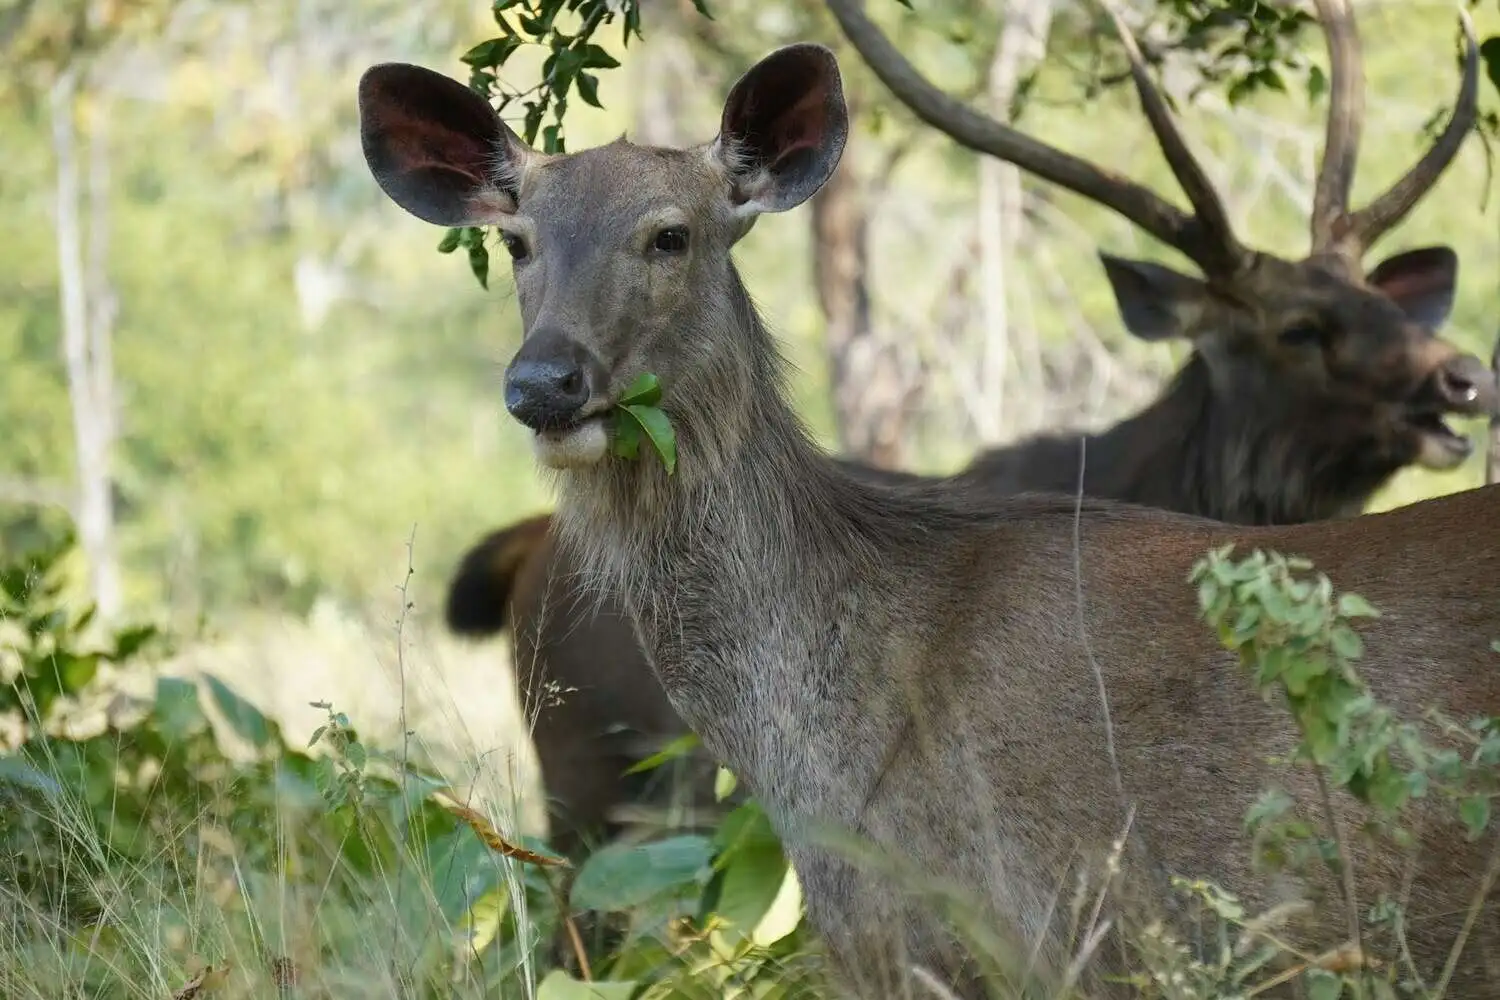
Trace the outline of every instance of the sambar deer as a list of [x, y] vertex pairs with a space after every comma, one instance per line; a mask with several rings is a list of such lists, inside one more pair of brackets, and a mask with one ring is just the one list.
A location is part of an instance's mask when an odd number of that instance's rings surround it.
[[[533, 433], [538, 462], [557, 473], [559, 536], [589, 582], [620, 596], [673, 707], [761, 801], [786, 846], [835, 967], [861, 997], [905, 994], [915, 965], [968, 998], [985, 988], [937, 914], [888, 875], [853, 862], [821, 837], [831, 827], [893, 852], [929, 878], [979, 895], [987, 919], [1013, 939], [1037, 942], [1037, 969], [1062, 970], [1067, 906], [1052, 907], [1060, 876], [1079, 855], [1096, 862], [1134, 814], [1125, 878], [1166, 898], [1168, 874], [1209, 877], [1260, 904], [1301, 889], [1336, 892], [1335, 884], [1271, 882], [1252, 867], [1240, 827], [1245, 811], [1274, 773], [1297, 798], [1318, 795], [1306, 770], [1282, 774], [1265, 756], [1288, 751], [1296, 736], [1287, 713], [1257, 700], [1199, 617], [1184, 576], [1206, 549], [1230, 542], [1303, 555], [1387, 612], [1367, 625], [1363, 672], [1377, 696], [1408, 717], [1432, 705], [1465, 716], [1500, 711], [1500, 674], [1487, 647], [1500, 618], [1500, 487], [1482, 488], [1375, 515], [1294, 526], [1246, 527], [1107, 500], [1044, 493], [1002, 497], [966, 481], [871, 485], [826, 459], [787, 402], [785, 363], [733, 265], [731, 250], [762, 213], [789, 211], [810, 197], [836, 168], [848, 133], [839, 67], [826, 47], [797, 43], [769, 53], [730, 89], [715, 139], [685, 150], [617, 143], [556, 156], [529, 149], [480, 96], [442, 74], [400, 63], [371, 67], [358, 85], [363, 148], [374, 178], [394, 202], [430, 224], [499, 226], [511, 256], [525, 338], [506, 371], [505, 408]], [[1139, 188], [1053, 154], [1057, 182], [1091, 195], [1196, 257], [1209, 276], [1183, 318], [1235, 329], [1264, 311], [1266, 328], [1327, 319], [1332, 301], [1359, 301], [1355, 316], [1381, 332], [1380, 350], [1425, 358], [1422, 376], [1393, 363], [1410, 396], [1453, 394], [1449, 363], [1458, 352], [1425, 336], [1385, 293], [1360, 287], [1356, 250], [1410, 203], [1409, 185], [1353, 214], [1340, 178], [1314, 228], [1330, 234], [1302, 264], [1238, 252], [1205, 200], [1191, 216]], [[1429, 977], [1447, 956], [1488, 851], [1466, 839], [1451, 810], [1428, 805], [1410, 878], [1412, 909], [1429, 918], [1406, 929], [1414, 965]], [[627, 461], [610, 451], [609, 410], [643, 372], [659, 376], [679, 455], [674, 475], [649, 456]], [[1473, 927], [1471, 961], [1452, 978], [1448, 997], [1492, 997], [1500, 983], [1495, 920]], [[1409, 860], [1376, 847], [1350, 846], [1364, 895]], [[1135, 82], [1180, 176], [1193, 177], [1182, 143], [1168, 143], [1161, 101], [1139, 66]], [[1234, 289], [1272, 276], [1303, 294], [1246, 304]], [[1104, 951], [1084, 982], [1095, 997], [1121, 994]], [[1473, 408], [1494, 412], [1500, 395], [1488, 377], [1458, 390]], [[1338, 792], [1333, 806], [1347, 825], [1359, 809]], [[1337, 372], [1337, 350], [1306, 349]]]
[[[1458, 355], [1434, 336], [1453, 306], [1458, 258], [1448, 247], [1426, 247], [1395, 254], [1364, 274], [1356, 266], [1374, 231], [1335, 268], [1279, 260], [1215, 279], [1229, 301], [1213, 301], [1203, 283], [1157, 264], [1100, 254], [1127, 330], [1143, 340], [1188, 337], [1196, 349], [1159, 398], [1147, 408], [1100, 434], [1048, 433], [980, 454], [960, 475], [997, 494], [1042, 490], [1070, 492], [1080, 483], [1089, 496], [1123, 500], [1245, 524], [1291, 524], [1355, 514], [1405, 465], [1452, 470], [1471, 453], [1471, 441], [1448, 430], [1443, 415], [1475, 413], [1469, 382], [1487, 378], [1479, 359]], [[625, 774], [631, 764], [687, 729], [654, 679], [618, 599], [575, 586], [579, 568], [548, 531], [549, 515], [490, 532], [465, 553], [449, 584], [445, 616], [453, 633], [479, 639], [511, 626], [512, 661], [533, 722], [532, 732], [558, 849], [570, 852], [588, 832], [613, 837], [622, 826], [611, 819], [630, 804], [678, 804], [701, 810], [712, 803], [712, 761], [697, 753], [665, 774]], [[1352, 31], [1339, 34], [1332, 72], [1339, 100], [1329, 113], [1330, 136], [1319, 171], [1316, 239], [1328, 242], [1329, 201], [1353, 163], [1362, 113], [1359, 41]], [[1380, 227], [1389, 230], [1442, 175], [1477, 115], [1472, 91], [1464, 91], [1445, 135], [1399, 185], [1399, 201], [1387, 201]], [[1386, 310], [1370, 321], [1370, 290], [1381, 292], [1415, 323], [1405, 335], [1431, 343], [1432, 357], [1418, 349], [1393, 351], [1388, 325], [1402, 318]], [[1195, 172], [1186, 179], [1204, 218], [1229, 231], [1205, 177]], [[1450, 393], [1412, 394], [1439, 357], [1448, 366]], [[1048, 181], [1072, 167], [1049, 153], [1030, 165]], [[897, 94], [917, 106], [931, 90], [907, 74]], [[948, 109], [927, 116], [940, 130], [964, 132]], [[1218, 250], [1201, 243], [1191, 256], [1209, 269]], [[1169, 159], [1180, 155], [1181, 140], [1169, 129], [1162, 142]], [[902, 475], [847, 463], [848, 470], [899, 481]], [[984, 152], [1010, 158], [1005, 148], [985, 143]], [[879, 67], [883, 48], [868, 53]]]

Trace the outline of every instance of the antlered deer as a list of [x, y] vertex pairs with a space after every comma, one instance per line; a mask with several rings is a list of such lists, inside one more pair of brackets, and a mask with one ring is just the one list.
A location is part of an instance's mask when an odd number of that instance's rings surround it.
[[[1396, 254], [1362, 275], [1356, 263], [1378, 232], [1344, 248], [1344, 264], [1329, 268], [1320, 259], [1299, 263], [1236, 249], [1207, 181], [1194, 169], [1185, 182], [1200, 206], [1201, 227], [1219, 226], [1238, 262], [1232, 275], [1213, 268], [1222, 253], [1206, 231], [1193, 249], [1220, 291], [1159, 265], [1100, 254], [1128, 331], [1146, 340], [1186, 336], [1196, 349], [1158, 401], [1099, 435], [1050, 433], [981, 454], [960, 475], [997, 494], [1039, 490], [1074, 491], [1082, 465], [1084, 493], [1246, 524], [1291, 524], [1353, 514], [1408, 463], [1450, 470], [1470, 454], [1471, 441], [1448, 430], [1442, 416], [1477, 412], [1467, 384], [1488, 378], [1477, 359], [1456, 355], [1431, 332], [1447, 319], [1455, 293], [1457, 257], [1448, 247], [1427, 247]], [[644, 794], [643, 776], [622, 774], [643, 753], [686, 730], [653, 678], [618, 599], [577, 588], [574, 558], [557, 547], [544, 517], [486, 535], [466, 554], [450, 585], [446, 618], [456, 634], [490, 636], [512, 622], [512, 653], [522, 691], [543, 692], [535, 704], [533, 735], [560, 849], [571, 850], [581, 831], [619, 830], [608, 818], [623, 805], [666, 796]], [[1361, 113], [1358, 39], [1351, 31], [1338, 35], [1333, 80], [1339, 85], [1319, 180], [1314, 233], [1323, 244], [1330, 240], [1329, 203], [1353, 162]], [[1441, 175], [1476, 117], [1473, 89], [1464, 91], [1445, 135], [1380, 206], [1365, 213], [1388, 230]], [[1026, 143], [939, 100], [927, 121], [993, 154], [1023, 162], [1044, 178], [1062, 183], [1078, 163], [1046, 151], [1024, 161]], [[711, 803], [712, 764], [700, 755], [686, 764], [694, 777], [685, 788], [658, 783], [699, 808]], [[1403, 336], [1430, 343], [1434, 358], [1417, 349], [1392, 351], [1391, 325], [1403, 318], [1387, 309], [1370, 313], [1371, 291], [1382, 292], [1410, 321]], [[1412, 394], [1431, 371], [1435, 356], [1447, 357], [1451, 392]], [[901, 68], [897, 94], [920, 109], [932, 90], [915, 74]], [[876, 66], [889, 65], [888, 45], [855, 36]], [[1169, 129], [1161, 135], [1168, 158], [1181, 157], [1181, 140]]]
[[[512, 258], [525, 340], [506, 371], [506, 409], [533, 432], [539, 462], [557, 472], [559, 536], [589, 580], [620, 595], [674, 708], [764, 804], [798, 871], [810, 914], [838, 968], [861, 996], [897, 996], [913, 963], [974, 998], [982, 992], [940, 920], [886, 877], [831, 850], [817, 834], [832, 826], [893, 852], [934, 879], [979, 893], [995, 926], [1038, 945], [1042, 968], [1060, 969], [1065, 915], [1050, 908], [1060, 873], [1079, 854], [1097, 860], [1135, 809], [1126, 879], [1161, 889], [1168, 874], [1202, 875], [1242, 891], [1253, 905], [1293, 888], [1252, 871], [1240, 831], [1244, 811], [1273, 772], [1265, 755], [1288, 750], [1295, 736], [1286, 714], [1250, 696], [1237, 667], [1198, 620], [1185, 573], [1202, 552], [1227, 542], [1302, 554], [1388, 612], [1368, 626], [1364, 673], [1378, 696], [1408, 716], [1430, 705], [1465, 715], [1500, 711], [1500, 675], [1487, 648], [1500, 606], [1500, 488], [1483, 488], [1372, 516], [1289, 527], [1243, 527], [1111, 501], [1046, 494], [999, 497], [966, 481], [877, 486], [852, 476], [817, 449], [786, 400], [784, 364], [730, 257], [759, 214], [796, 208], [835, 170], [848, 130], [837, 62], [826, 47], [800, 43], [770, 53], [731, 88], [715, 140], [686, 150], [612, 144], [555, 157], [528, 148], [479, 96], [452, 79], [411, 65], [385, 64], [366, 71], [359, 89], [363, 150], [381, 189], [408, 212], [435, 225], [499, 225]], [[1359, 286], [1353, 252], [1400, 213], [1347, 213], [1341, 180], [1320, 223], [1333, 233], [1304, 264], [1237, 255], [1225, 231], [1120, 181], [1068, 168], [1057, 182], [1088, 192], [1179, 246], [1191, 247], [1211, 278], [1193, 312], [1237, 328], [1244, 314], [1268, 313], [1266, 326], [1301, 324], [1353, 296], [1390, 357], [1410, 352], [1426, 360], [1421, 380], [1402, 367], [1410, 395], [1451, 395], [1455, 350], [1423, 336], [1388, 296]], [[1444, 960], [1483, 865], [1484, 847], [1468, 842], [1447, 807], [1424, 814], [1409, 898], [1427, 920], [1407, 926], [1413, 961], [1428, 976]], [[626, 386], [645, 371], [658, 374], [679, 447], [677, 470], [611, 455], [606, 415]], [[1491, 963], [1500, 926], [1479, 922], [1449, 997], [1494, 996], [1500, 973]], [[1235, 297], [1234, 275], [1273, 272], [1304, 295], [1247, 305]], [[1353, 850], [1361, 880], [1401, 870], [1404, 858]], [[1492, 379], [1470, 382], [1476, 407], [1493, 412], [1500, 397]], [[1279, 776], [1298, 797], [1315, 795], [1306, 772]], [[1136, 82], [1149, 109], [1158, 98], [1141, 71]], [[1346, 823], [1357, 815], [1351, 800], [1335, 799]], [[1096, 692], [1095, 671], [1112, 698], [1107, 711]], [[1121, 989], [1095, 980], [1095, 997]]]

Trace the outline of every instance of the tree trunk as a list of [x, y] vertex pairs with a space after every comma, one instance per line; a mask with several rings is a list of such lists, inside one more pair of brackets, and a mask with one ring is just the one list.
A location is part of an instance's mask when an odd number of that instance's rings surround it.
[[840, 452], [884, 468], [900, 467], [910, 386], [895, 351], [882, 342], [873, 326], [869, 285], [869, 193], [846, 146], [840, 167], [811, 200], [813, 271], [819, 305], [825, 320], [825, 341], [830, 370], [831, 391]]
[[[115, 310], [106, 275], [107, 156], [102, 115], [95, 115], [87, 193], [80, 176], [76, 105], [79, 69], [65, 67], [51, 89], [50, 106], [57, 175], [56, 219], [63, 350], [74, 429], [77, 487], [74, 514], [79, 540], [89, 565], [91, 595], [101, 620], [107, 622], [119, 616], [123, 598], [115, 546], [111, 467], [111, 453], [115, 436], [111, 344]], [[85, 260], [83, 205], [86, 197], [91, 231]]]
[[[1008, 284], [1012, 248], [1018, 244], [1024, 224], [1020, 171], [1013, 165], [992, 157], [980, 158], [978, 230], [980, 253], [979, 273], [983, 328], [980, 370], [980, 389], [988, 403], [979, 411], [985, 415], [976, 428], [981, 441], [992, 445], [1006, 436], [1006, 389], [1011, 346], [1010, 290]], [[1009, 120], [1023, 70], [1043, 58], [1055, 0], [1015, 0], [1008, 8], [1006, 19], [988, 75], [987, 91], [991, 112], [1002, 121]]]

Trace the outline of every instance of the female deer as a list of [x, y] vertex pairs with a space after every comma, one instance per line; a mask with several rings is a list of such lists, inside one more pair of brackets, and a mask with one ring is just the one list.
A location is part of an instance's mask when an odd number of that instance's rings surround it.
[[[1279, 891], [1251, 870], [1239, 834], [1242, 814], [1271, 772], [1264, 758], [1295, 738], [1285, 714], [1249, 698], [1235, 666], [1198, 621], [1183, 575], [1205, 549], [1231, 541], [1303, 554], [1389, 612], [1371, 626], [1365, 672], [1377, 695], [1408, 715], [1432, 704], [1466, 714], [1500, 711], [1500, 679], [1487, 648], [1500, 603], [1500, 489], [1483, 488], [1375, 516], [1292, 527], [1247, 528], [1106, 501], [1037, 494], [1002, 499], [964, 482], [868, 485], [825, 459], [787, 404], [782, 361], [730, 258], [759, 213], [789, 210], [807, 199], [836, 167], [848, 130], [836, 60], [821, 45], [792, 45], [766, 56], [731, 89], [716, 140], [688, 150], [612, 145], [554, 157], [529, 149], [475, 93], [437, 73], [394, 63], [369, 69], [359, 87], [366, 160], [385, 193], [413, 215], [439, 225], [500, 225], [512, 258], [525, 338], [506, 375], [506, 409], [533, 432], [540, 463], [558, 472], [560, 535], [590, 578], [622, 597], [672, 705], [763, 802], [802, 879], [810, 915], [859, 996], [899, 995], [914, 963], [976, 998], [982, 986], [934, 912], [879, 872], [851, 863], [820, 836], [831, 828], [892, 851], [935, 880], [976, 891], [992, 921], [1020, 940], [1039, 940], [1042, 965], [1061, 968], [1062, 927], [1049, 902], [1076, 850], [1096, 858], [1118, 834], [1128, 807], [1135, 816], [1126, 878], [1159, 888], [1169, 873], [1211, 877], [1261, 902]], [[1351, 278], [1347, 259], [1325, 253], [1299, 265], [1242, 254], [1212, 217], [1187, 216], [1135, 188], [1111, 194], [1076, 173], [1060, 175], [1178, 245], [1195, 247], [1212, 276], [1193, 309], [1231, 323], [1238, 309], [1265, 310], [1288, 329], [1351, 297], [1389, 355], [1422, 358], [1421, 378], [1396, 365], [1411, 397], [1449, 393], [1453, 357], [1385, 296]], [[1445, 812], [1432, 812], [1413, 874], [1412, 897], [1432, 919], [1410, 929], [1409, 946], [1424, 974], [1443, 962], [1484, 859]], [[678, 473], [610, 454], [606, 414], [630, 381], [649, 370], [660, 377], [678, 442]], [[1239, 273], [1304, 289], [1294, 299], [1248, 306], [1233, 293]], [[1448, 996], [1493, 996], [1500, 974], [1476, 960], [1454, 977]], [[1355, 853], [1361, 875], [1393, 869], [1401, 858]], [[1470, 946], [1491, 955], [1498, 929], [1492, 920], [1476, 927]], [[1496, 409], [1495, 384], [1475, 382], [1475, 405]], [[1095, 672], [1112, 699], [1107, 708], [1096, 694]]]

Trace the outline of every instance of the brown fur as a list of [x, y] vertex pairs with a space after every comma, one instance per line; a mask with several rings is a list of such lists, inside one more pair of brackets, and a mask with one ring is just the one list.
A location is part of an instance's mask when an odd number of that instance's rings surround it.
[[[1348, 260], [1337, 255], [1295, 263], [1260, 253], [1216, 300], [1196, 280], [1155, 265], [1103, 257], [1128, 330], [1141, 337], [1188, 336], [1197, 349], [1156, 402], [1101, 434], [1049, 433], [980, 454], [961, 475], [997, 495], [1045, 489], [1122, 500], [1244, 524], [1292, 524], [1357, 514], [1400, 468], [1434, 457], [1423, 452], [1429, 440], [1410, 423], [1411, 390], [1454, 353], [1430, 331], [1446, 318], [1457, 269], [1446, 248], [1429, 248], [1391, 257], [1360, 280], [1350, 279]], [[653, 745], [681, 734], [684, 727], [658, 690], [617, 599], [576, 594], [577, 566], [530, 520], [519, 544], [531, 545], [526, 582], [511, 583], [519, 565], [483, 553], [511, 535], [492, 533], [467, 555], [449, 587], [450, 623], [458, 633], [478, 637], [503, 628], [510, 593], [514, 593], [513, 662], [524, 663], [527, 683], [570, 691], [539, 709], [534, 730], [543, 776], [555, 803], [554, 828], [572, 840], [578, 826], [612, 836], [621, 829], [608, 818], [620, 806], [638, 800], [638, 782], [622, 777], [620, 759], [606, 740], [592, 757], [588, 748], [609, 727], [623, 727]], [[1368, 295], [1373, 287], [1423, 322], [1404, 337], [1391, 337], [1388, 307]], [[1318, 357], [1282, 335], [1313, 322], [1326, 341]], [[700, 806], [711, 804], [711, 768], [701, 757], [688, 799]], [[900, 479], [852, 462], [846, 468]], [[1452, 462], [1455, 455], [1442, 452], [1435, 461]]]
[[[558, 539], [591, 585], [622, 600], [673, 707], [763, 803], [796, 868], [810, 912], [838, 969], [862, 997], [907, 993], [909, 965], [920, 964], [969, 998], [982, 991], [935, 911], [877, 870], [850, 863], [821, 839], [832, 828], [894, 853], [933, 882], [964, 888], [1003, 936], [1038, 945], [1042, 972], [1064, 965], [1062, 921], [1049, 904], [1069, 862], [1099, 859], [1136, 809], [1126, 879], [1140, 889], [1161, 888], [1168, 873], [1215, 878], [1260, 906], [1293, 889], [1329, 893], [1333, 885], [1277, 886], [1250, 869], [1240, 826], [1247, 805], [1277, 773], [1264, 759], [1295, 738], [1287, 714], [1258, 700], [1198, 618], [1185, 576], [1195, 557], [1226, 540], [1311, 557], [1341, 587], [1360, 591], [1387, 613], [1364, 630], [1370, 649], [1362, 667], [1376, 694], [1408, 718], [1433, 705], [1463, 717], [1500, 711], [1500, 674], [1487, 647], [1500, 615], [1500, 488], [1474, 490], [1381, 515], [1286, 527], [1243, 527], [1104, 500], [1038, 494], [1001, 498], [971, 481], [868, 484], [825, 458], [787, 403], [784, 362], [735, 270], [729, 251], [762, 211], [785, 211], [807, 199], [835, 168], [847, 128], [837, 70], [827, 49], [801, 44], [773, 52], [733, 88], [716, 143], [683, 151], [613, 144], [539, 162], [497, 118], [469, 136], [515, 166], [516, 186], [498, 192], [403, 162], [377, 111], [394, 102], [447, 122], [474, 121], [479, 99], [454, 82], [409, 66], [374, 67], [360, 82], [365, 153], [383, 190], [414, 214], [443, 225], [499, 223], [510, 236], [525, 340], [507, 372], [507, 407], [537, 431], [538, 456], [559, 471]], [[1447, 805], [1429, 803], [1411, 894], [1413, 958], [1428, 979], [1447, 954], [1488, 847], [1466, 843]], [[1342, 303], [1380, 331], [1382, 357], [1432, 348], [1385, 296], [1316, 262], [1267, 266], [1301, 291], [1272, 303], [1199, 301], [1222, 330], [1283, 326], [1315, 303]], [[631, 462], [607, 454], [596, 418], [644, 371], [659, 375], [680, 458], [673, 477], [649, 455]], [[1481, 920], [1447, 996], [1478, 1000], [1500, 987], [1500, 926]], [[1399, 873], [1403, 859], [1386, 849], [1353, 850], [1363, 900]], [[1102, 953], [1088, 983], [1102, 997], [1121, 990], [1095, 978], [1114, 964]], [[1307, 371], [1337, 382], [1338, 351]], [[1298, 798], [1314, 795], [1304, 771], [1287, 778]], [[1336, 798], [1346, 829], [1358, 818], [1351, 800]], [[1165, 894], [1142, 893], [1172, 916]], [[692, 241], [661, 238], [685, 226]]]

